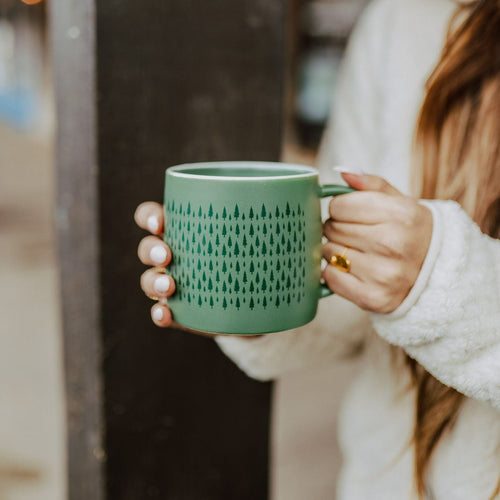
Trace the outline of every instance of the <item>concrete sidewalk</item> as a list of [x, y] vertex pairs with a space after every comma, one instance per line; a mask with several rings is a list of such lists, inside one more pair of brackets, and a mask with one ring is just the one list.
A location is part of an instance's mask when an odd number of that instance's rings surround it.
[[61, 355], [61, 346], [59, 332], [55, 260], [52, 222], [53, 174], [52, 150], [50, 144], [13, 131], [5, 126], [0, 126], [0, 500], [63, 500], [65, 496], [64, 476], [65, 472]]

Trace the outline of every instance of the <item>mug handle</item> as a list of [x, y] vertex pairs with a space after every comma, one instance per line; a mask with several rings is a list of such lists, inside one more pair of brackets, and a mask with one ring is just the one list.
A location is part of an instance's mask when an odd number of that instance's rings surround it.
[[[351, 193], [357, 190], [349, 186], [339, 185], [323, 185], [319, 187], [319, 191], [318, 193], [320, 198], [345, 194]], [[334, 293], [324, 284], [320, 284], [319, 294], [320, 292], [320, 299], [331, 295]]]

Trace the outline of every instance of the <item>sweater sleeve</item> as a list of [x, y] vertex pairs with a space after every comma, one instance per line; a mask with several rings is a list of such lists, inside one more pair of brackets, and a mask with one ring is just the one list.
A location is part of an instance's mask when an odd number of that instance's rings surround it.
[[[380, 143], [377, 139], [378, 108], [380, 100], [377, 96], [377, 82], [383, 70], [378, 57], [383, 53], [381, 48], [380, 21], [387, 15], [386, 0], [375, 0], [364, 12], [350, 39], [339, 78], [330, 122], [324, 134], [318, 163], [321, 182], [335, 182], [339, 179], [330, 167], [338, 164], [362, 166], [372, 164], [377, 156]], [[253, 378], [264, 380], [278, 377], [285, 373], [350, 355], [358, 351], [371, 327], [368, 314], [340, 297], [334, 296], [320, 300], [317, 317], [306, 326], [286, 332], [273, 333], [252, 339], [230, 336], [217, 336], [216, 341], [222, 350], [244, 371]], [[325, 213], [328, 200], [322, 204]]]
[[392, 344], [402, 347], [405, 351], [440, 381], [469, 397], [483, 401], [500, 410], [500, 241], [484, 235], [459, 206], [450, 200], [425, 202], [433, 212], [434, 228], [430, 249], [419, 277], [411, 293], [395, 312], [388, 314], [372, 314], [373, 325], [378, 334]]

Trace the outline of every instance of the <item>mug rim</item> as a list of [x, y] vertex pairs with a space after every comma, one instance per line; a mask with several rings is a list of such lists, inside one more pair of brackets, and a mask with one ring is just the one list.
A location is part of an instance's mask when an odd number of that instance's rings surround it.
[[[318, 176], [318, 172], [316, 168], [310, 166], [283, 162], [253, 161], [213, 161], [209, 162], [198, 162], [181, 164], [170, 167], [166, 170], [167, 175], [184, 178], [199, 179], [228, 180], [238, 181], [247, 180], [258, 181], [263, 180], [267, 181], [272, 180], [299, 179]], [[251, 176], [218, 175], [216, 176], [193, 173], [192, 172], [198, 170], [206, 169], [211, 167], [215, 167], [223, 169], [228, 169], [262, 168], [262, 170], [275, 169], [287, 169], [298, 172], [281, 175]]]

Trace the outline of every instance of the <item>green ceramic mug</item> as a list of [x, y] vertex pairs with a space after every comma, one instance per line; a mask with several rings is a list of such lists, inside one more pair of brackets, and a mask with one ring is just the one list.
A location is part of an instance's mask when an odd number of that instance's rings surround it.
[[310, 167], [278, 163], [254, 162], [212, 162], [180, 165], [167, 169], [165, 188], [165, 241], [172, 248], [173, 260], [168, 270], [176, 282], [176, 293], [167, 301], [175, 320], [183, 326], [208, 332], [243, 335], [258, 334], [287, 330], [306, 324], [314, 318], [319, 299], [330, 294], [330, 290], [320, 283], [322, 226], [319, 198], [352, 192], [353, 188], [337, 185], [319, 186], [317, 170]]

